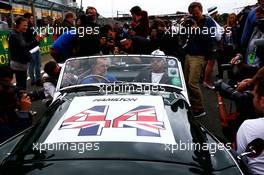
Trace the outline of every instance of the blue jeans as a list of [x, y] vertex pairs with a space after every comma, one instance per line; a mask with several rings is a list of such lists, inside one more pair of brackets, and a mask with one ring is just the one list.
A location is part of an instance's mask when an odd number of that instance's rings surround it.
[[41, 79], [40, 66], [41, 68], [41, 61], [40, 52], [38, 51], [32, 54], [32, 59], [30, 63], [29, 70], [29, 75], [32, 83], [33, 82], [34, 82]]

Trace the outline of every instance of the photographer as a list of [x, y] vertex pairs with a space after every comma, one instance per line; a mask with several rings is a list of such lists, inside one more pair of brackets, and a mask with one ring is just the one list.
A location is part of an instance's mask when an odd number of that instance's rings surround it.
[[[239, 92], [234, 88], [220, 80], [214, 84], [217, 92], [217, 97], [218, 109], [222, 127], [223, 127], [223, 132], [225, 136], [229, 141], [234, 142], [235, 140], [235, 135], [239, 127], [246, 119], [259, 117], [256, 113], [255, 115], [254, 107], [252, 102], [253, 98], [253, 95], [250, 88], [246, 89], [241, 92]], [[235, 102], [236, 110], [232, 113], [228, 113], [226, 112], [224, 103], [223, 98], [228, 99], [229, 99]]]
[[150, 34], [149, 21], [148, 13], [140, 8], [139, 6], [135, 6], [130, 9], [130, 10], [132, 18], [131, 26], [132, 30], [130, 33], [130, 35], [135, 36], [140, 36], [144, 38], [147, 38], [149, 35]]
[[93, 7], [87, 7], [86, 11], [87, 19], [90, 23], [92, 23], [96, 24], [97, 18], [98, 16], [97, 9]]
[[112, 28], [111, 26], [107, 24], [108, 25], [104, 25], [100, 30], [100, 45], [102, 54], [106, 55], [111, 54], [113, 54], [115, 51], [116, 42], [115, 41], [115, 33], [114, 33]]
[[[193, 113], [195, 117], [200, 117], [206, 114], [204, 109], [202, 93], [200, 87], [199, 82], [202, 70], [205, 63], [205, 58], [209, 58], [214, 54], [216, 43], [216, 41], [212, 33], [208, 31], [215, 27], [214, 21], [210, 18], [202, 14], [203, 10], [202, 5], [198, 2], [194, 2], [189, 5], [188, 11], [192, 16], [188, 18], [185, 23], [189, 37], [189, 42], [188, 40], [187, 45], [185, 48], [187, 54], [185, 57], [185, 61], [184, 70], [185, 78], [188, 90]], [[203, 30], [207, 30], [207, 34], [204, 33]]]
[[77, 36], [70, 31], [68, 32], [66, 32], [59, 36], [57, 39], [52, 45], [50, 49], [50, 54], [56, 61], [56, 62], [60, 63], [65, 62], [65, 60], [73, 56], [74, 54], [75, 49], [76, 45], [76, 38]]
[[173, 35], [173, 37], [170, 33], [166, 32], [166, 25], [164, 20], [157, 18], [153, 20], [151, 27], [151, 32], [150, 37], [152, 45], [154, 50], [158, 49], [163, 51], [166, 55], [169, 55], [174, 56], [182, 60], [183, 55], [181, 51], [180, 43], [179, 39], [179, 35]]
[[240, 92], [243, 91], [249, 87], [253, 87], [256, 83], [257, 79], [260, 79], [258, 78], [264, 76], [264, 67], [262, 67], [262, 68], [258, 70], [258, 71], [254, 76], [252, 79], [244, 79], [243, 81], [239, 82], [237, 87], [236, 90]]
[[[256, 82], [253, 93], [254, 93], [254, 97], [253, 102], [255, 111], [261, 115], [262, 116], [261, 118], [246, 120], [243, 123], [240, 127], [237, 133], [237, 137], [236, 141], [237, 145], [237, 153], [239, 154], [244, 153], [248, 144], [255, 139], [259, 138], [264, 139], [264, 120], [263, 116], [264, 112], [264, 78], [263, 76], [258, 79], [257, 78]], [[259, 156], [255, 157], [247, 157], [247, 165], [249, 168], [252, 174], [263, 174], [264, 170], [264, 152], [262, 152]]]
[[[31, 101], [29, 97], [24, 92], [23, 94], [19, 93], [19, 92], [16, 87], [11, 84], [13, 77], [13, 71], [7, 66], [0, 66], [0, 100], [1, 98], [0, 105], [0, 143], [13, 136], [14, 135], [30, 126], [31, 122], [31, 117], [29, 112], [31, 105]], [[17, 111], [18, 108], [18, 113]]]
[[45, 64], [44, 69], [45, 74], [43, 76], [43, 84], [45, 96], [48, 99], [53, 99], [54, 94], [57, 83], [59, 76], [61, 68], [55, 61], [49, 61], [49, 62]]
[[86, 14], [79, 17], [81, 18], [82, 23], [80, 27], [84, 28], [86, 32], [84, 34], [78, 33], [77, 36], [76, 46], [77, 46], [76, 56], [88, 56], [95, 55], [100, 53], [100, 43], [99, 36], [100, 30], [99, 32], [100, 26], [97, 22], [97, 18], [98, 14], [96, 8], [92, 7], [87, 7]]
[[60, 37], [62, 34], [71, 30], [75, 27], [75, 14], [71, 12], [68, 12], [64, 14], [64, 18], [62, 22], [56, 25], [55, 26], [57, 33], [55, 33], [56, 35], [56, 39]]

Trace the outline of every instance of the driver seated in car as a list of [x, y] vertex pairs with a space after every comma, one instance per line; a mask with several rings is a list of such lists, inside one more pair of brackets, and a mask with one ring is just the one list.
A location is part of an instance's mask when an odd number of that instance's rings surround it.
[[96, 62], [93, 64], [89, 75], [84, 78], [85, 79], [81, 81], [80, 84], [84, 84], [101, 83], [105, 83], [117, 81], [117, 80], [114, 76], [107, 74], [107, 70], [109, 66], [109, 59], [105, 58], [98, 58], [94, 61]]
[[[151, 66], [145, 70], [141, 71], [135, 79], [134, 82], [142, 82], [153, 83], [170, 84], [171, 80], [171, 79], [166, 71], [166, 58], [162, 57], [156, 57], [151, 60]], [[152, 55], [157, 56], [165, 56], [164, 52], [163, 52], [159, 50], [156, 50], [152, 52]]]

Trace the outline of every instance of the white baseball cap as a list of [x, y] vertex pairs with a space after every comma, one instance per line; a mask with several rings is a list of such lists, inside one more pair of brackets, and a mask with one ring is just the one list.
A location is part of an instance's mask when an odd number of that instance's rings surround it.
[[151, 55], [156, 56], [165, 56], [165, 53], [162, 51], [158, 49], [156, 50], [154, 50], [151, 54]]
[[216, 6], [215, 6], [208, 8], [208, 15], [212, 15], [213, 13], [218, 12], [218, 11]]

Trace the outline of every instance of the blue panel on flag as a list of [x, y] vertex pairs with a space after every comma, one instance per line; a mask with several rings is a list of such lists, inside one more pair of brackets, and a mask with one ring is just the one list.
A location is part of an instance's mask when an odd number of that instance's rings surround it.
[[135, 108], [134, 109], [129, 111], [130, 112], [143, 109], [150, 108], [154, 106], [146, 106], [142, 105], [140, 106], [139, 106]]
[[89, 109], [90, 110], [98, 112], [102, 112], [103, 113], [105, 109], [106, 106], [104, 105], [100, 106], [95, 106]]
[[97, 135], [98, 130], [100, 125], [99, 124], [97, 125], [86, 128], [82, 128], [79, 133], [78, 136], [84, 136], [93, 135]]
[[155, 134], [157, 133], [147, 131], [142, 129], [138, 129], [137, 127], [137, 136], [147, 136], [152, 137], [150, 136], [156, 137], [160, 137], [160, 134]]

